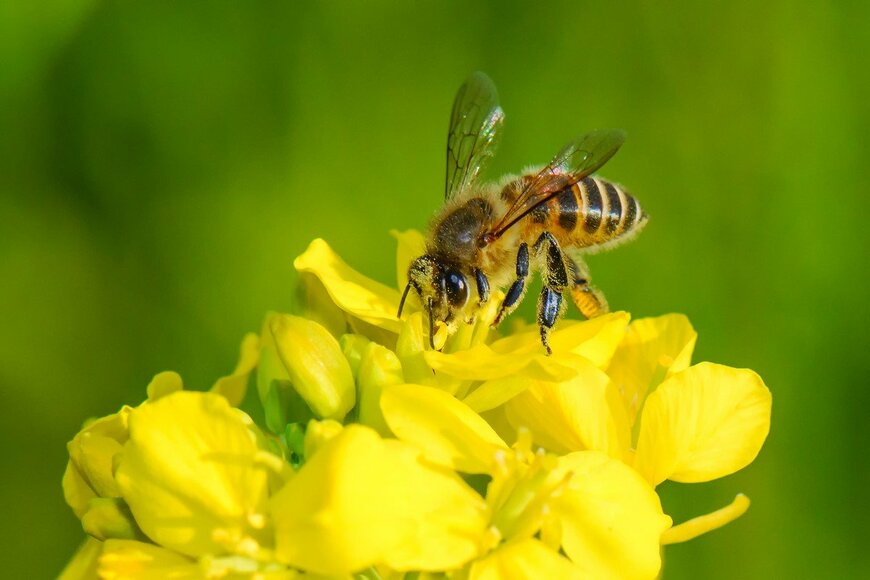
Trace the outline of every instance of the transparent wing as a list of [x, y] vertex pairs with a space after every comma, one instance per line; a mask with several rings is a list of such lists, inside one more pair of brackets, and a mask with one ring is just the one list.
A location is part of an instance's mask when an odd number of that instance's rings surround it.
[[497, 91], [491, 79], [483, 72], [474, 72], [459, 89], [453, 105], [448, 133], [445, 199], [448, 200], [472, 184], [485, 164], [494, 153], [504, 120], [504, 114], [498, 103]]
[[569, 142], [554, 158], [550, 163], [534, 176], [526, 177], [521, 192], [501, 220], [494, 224], [484, 236], [487, 243], [499, 237], [509, 228], [538, 206], [547, 201], [559, 192], [588, 176], [605, 164], [616, 152], [625, 140], [625, 134], [622, 130], [609, 129], [590, 132]]

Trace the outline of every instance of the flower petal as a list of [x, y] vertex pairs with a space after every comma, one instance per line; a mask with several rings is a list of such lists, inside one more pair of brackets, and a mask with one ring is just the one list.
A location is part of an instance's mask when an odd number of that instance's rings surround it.
[[257, 365], [259, 360], [260, 339], [255, 333], [248, 333], [244, 337], [240, 347], [240, 353], [239, 360], [232, 374], [218, 379], [211, 389], [212, 392], [224, 395], [232, 406], [238, 407], [244, 399], [247, 391], [247, 387], [250, 374]]
[[185, 579], [204, 578], [203, 571], [197, 563], [181, 555], [156, 545], [130, 540], [110, 540], [105, 543], [102, 554], [99, 559], [98, 572], [100, 578], [113, 579], [157, 580], [162, 578]]
[[297, 271], [311, 273], [320, 279], [333, 301], [345, 312], [367, 323], [397, 334], [401, 329], [401, 322], [396, 316], [400, 296], [398, 291], [364, 276], [351, 268], [321, 239], [314, 239], [304, 253], [295, 259], [294, 264]]
[[631, 424], [635, 422], [636, 417], [649, 391], [670, 375], [688, 368], [691, 363], [691, 357], [698, 336], [687, 317], [681, 314], [670, 314], [660, 317], [639, 319], [631, 323], [625, 331], [625, 335], [613, 357], [607, 370], [618, 390], [622, 394]]
[[88, 538], [79, 548], [73, 557], [58, 577], [58, 580], [89, 580], [97, 577], [97, 568], [98, 562], [104, 543], [93, 538]]
[[[600, 368], [606, 368], [619, 344], [631, 317], [627, 312], [615, 312], [584, 321], [565, 320], [561, 322], [555, 331], [550, 334], [550, 344], [555, 354], [560, 352], [571, 353], [582, 356]], [[530, 353], [540, 354], [540, 334], [536, 326], [528, 331], [510, 335], [491, 344], [493, 350], [500, 353]]]
[[588, 451], [572, 453], [559, 458], [561, 474], [571, 474], [566, 490], [554, 501], [553, 510], [561, 519], [563, 549], [575, 564], [582, 569], [586, 578], [654, 578], [660, 570], [660, 538], [663, 531], [670, 527], [671, 519], [662, 513], [660, 502], [654, 490], [630, 467], [601, 453]]
[[484, 382], [476, 389], [463, 399], [463, 403], [476, 412], [480, 413], [494, 409], [502, 405], [527, 389], [537, 381], [520, 376], [510, 376]]
[[673, 527], [663, 533], [661, 541], [663, 545], [686, 542], [711, 531], [719, 528], [737, 519], [747, 511], [750, 505], [750, 501], [748, 497], [742, 494], [738, 494], [732, 503], [711, 513], [696, 517]]
[[483, 418], [449, 394], [436, 388], [414, 385], [397, 385], [385, 388], [381, 400], [381, 406], [388, 425], [398, 438], [422, 449], [427, 459], [459, 471], [469, 473], [489, 473], [492, 469], [496, 451], [506, 450], [507, 446]]
[[267, 489], [267, 473], [254, 463], [258, 449], [254, 435], [246, 426], [239, 411], [230, 407], [226, 399], [218, 394], [180, 391], [133, 410], [130, 417], [130, 438], [122, 455], [116, 478], [122, 494], [141, 529], [156, 543], [191, 556], [232, 552], [232, 545], [220, 540], [217, 533], [233, 542], [252, 532], [250, 521], [264, 512]]
[[519, 375], [540, 380], [566, 380], [576, 375], [575, 366], [585, 361], [582, 357], [569, 352], [553, 352], [552, 356], [547, 356], [540, 343], [540, 339], [536, 337], [536, 344], [532, 347], [537, 353], [527, 348], [519, 351], [497, 352], [488, 345], [480, 344], [469, 349], [447, 354], [436, 350], [425, 350], [422, 355], [429, 367], [439, 373], [467, 381], [486, 381]]
[[530, 578], [579, 579], [585, 578], [582, 569], [546, 546], [539, 540], [528, 538], [506, 543], [471, 565], [469, 580], [525, 580]]
[[759, 452], [769, 430], [772, 398], [771, 393], [757, 374], [748, 369], [737, 369], [710, 363], [700, 363], [667, 379], [648, 397], [642, 413], [635, 467], [654, 486], [667, 479], [688, 483], [712, 480], [735, 472], [752, 462]]
[[486, 526], [486, 511], [484, 501], [453, 473], [434, 467], [422, 460], [419, 450], [399, 441], [381, 439], [374, 430], [359, 425], [349, 425], [317, 452], [272, 500], [272, 511], [277, 535], [276, 554], [280, 560], [294, 567], [320, 574], [348, 574], [382, 562], [394, 570], [441, 570], [458, 568], [477, 554], [477, 541]]
[[183, 382], [181, 376], [177, 373], [173, 371], [164, 371], [154, 376], [152, 380], [146, 388], [147, 398], [150, 401], [154, 401], [164, 396], [183, 389]]
[[407, 276], [408, 270], [412, 261], [425, 253], [425, 238], [422, 233], [416, 230], [412, 229], [401, 231], [393, 229], [389, 232], [397, 241], [396, 266], [397, 284], [397, 288], [404, 289], [408, 281]]
[[525, 427], [531, 431], [536, 442], [554, 453], [561, 454], [574, 451], [589, 450], [601, 451], [614, 458], [622, 459], [629, 446], [629, 430], [621, 400], [607, 375], [588, 361], [577, 367], [578, 374], [570, 380], [558, 383], [539, 381], [507, 403], [505, 409], [509, 420], [516, 428]]

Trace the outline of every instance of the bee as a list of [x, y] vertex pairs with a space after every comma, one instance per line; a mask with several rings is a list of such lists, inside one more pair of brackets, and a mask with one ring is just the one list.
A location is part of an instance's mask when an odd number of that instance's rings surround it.
[[[424, 254], [410, 264], [407, 283], [399, 307], [399, 317], [411, 288], [415, 291], [428, 314], [430, 345], [434, 349], [434, 323], [441, 320], [452, 333], [460, 320], [472, 321], [476, 312], [491, 299], [491, 288], [508, 288], [492, 326], [496, 326], [520, 304], [526, 292], [530, 272], [540, 271], [544, 284], [538, 300], [537, 320], [544, 349], [551, 354], [548, 336], [566, 309], [565, 293], [569, 295], [584, 317], [593, 318], [609, 311], [605, 297], [592, 283], [582, 255], [610, 248], [634, 237], [649, 220], [636, 198], [619, 185], [593, 174], [617, 152], [626, 137], [620, 129], [597, 130], [571, 140], [545, 167], [516, 176], [507, 176], [495, 184], [479, 184], [479, 173], [493, 155], [505, 120], [493, 81], [482, 72], [474, 72], [459, 89], [453, 105], [448, 134], [445, 203], [431, 221]], [[476, 296], [472, 301], [472, 285]]]

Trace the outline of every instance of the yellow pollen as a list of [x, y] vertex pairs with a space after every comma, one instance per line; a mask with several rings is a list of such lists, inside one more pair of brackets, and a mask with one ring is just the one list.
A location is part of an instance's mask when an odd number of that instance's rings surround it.
[[264, 514], [258, 513], [250, 513], [247, 517], [249, 525], [255, 529], [263, 529], [266, 524], [266, 518]]

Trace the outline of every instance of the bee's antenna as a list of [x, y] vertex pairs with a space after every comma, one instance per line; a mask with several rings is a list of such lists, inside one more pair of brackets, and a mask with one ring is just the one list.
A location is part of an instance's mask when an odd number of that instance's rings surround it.
[[432, 308], [432, 299], [430, 296], [428, 299], [429, 329], [429, 340], [431, 348], [435, 351], [434, 338], [434, 322]]
[[400, 304], [398, 309], [397, 318], [401, 318], [402, 313], [404, 305], [412, 283], [409, 281], [405, 288], [400, 301]]

